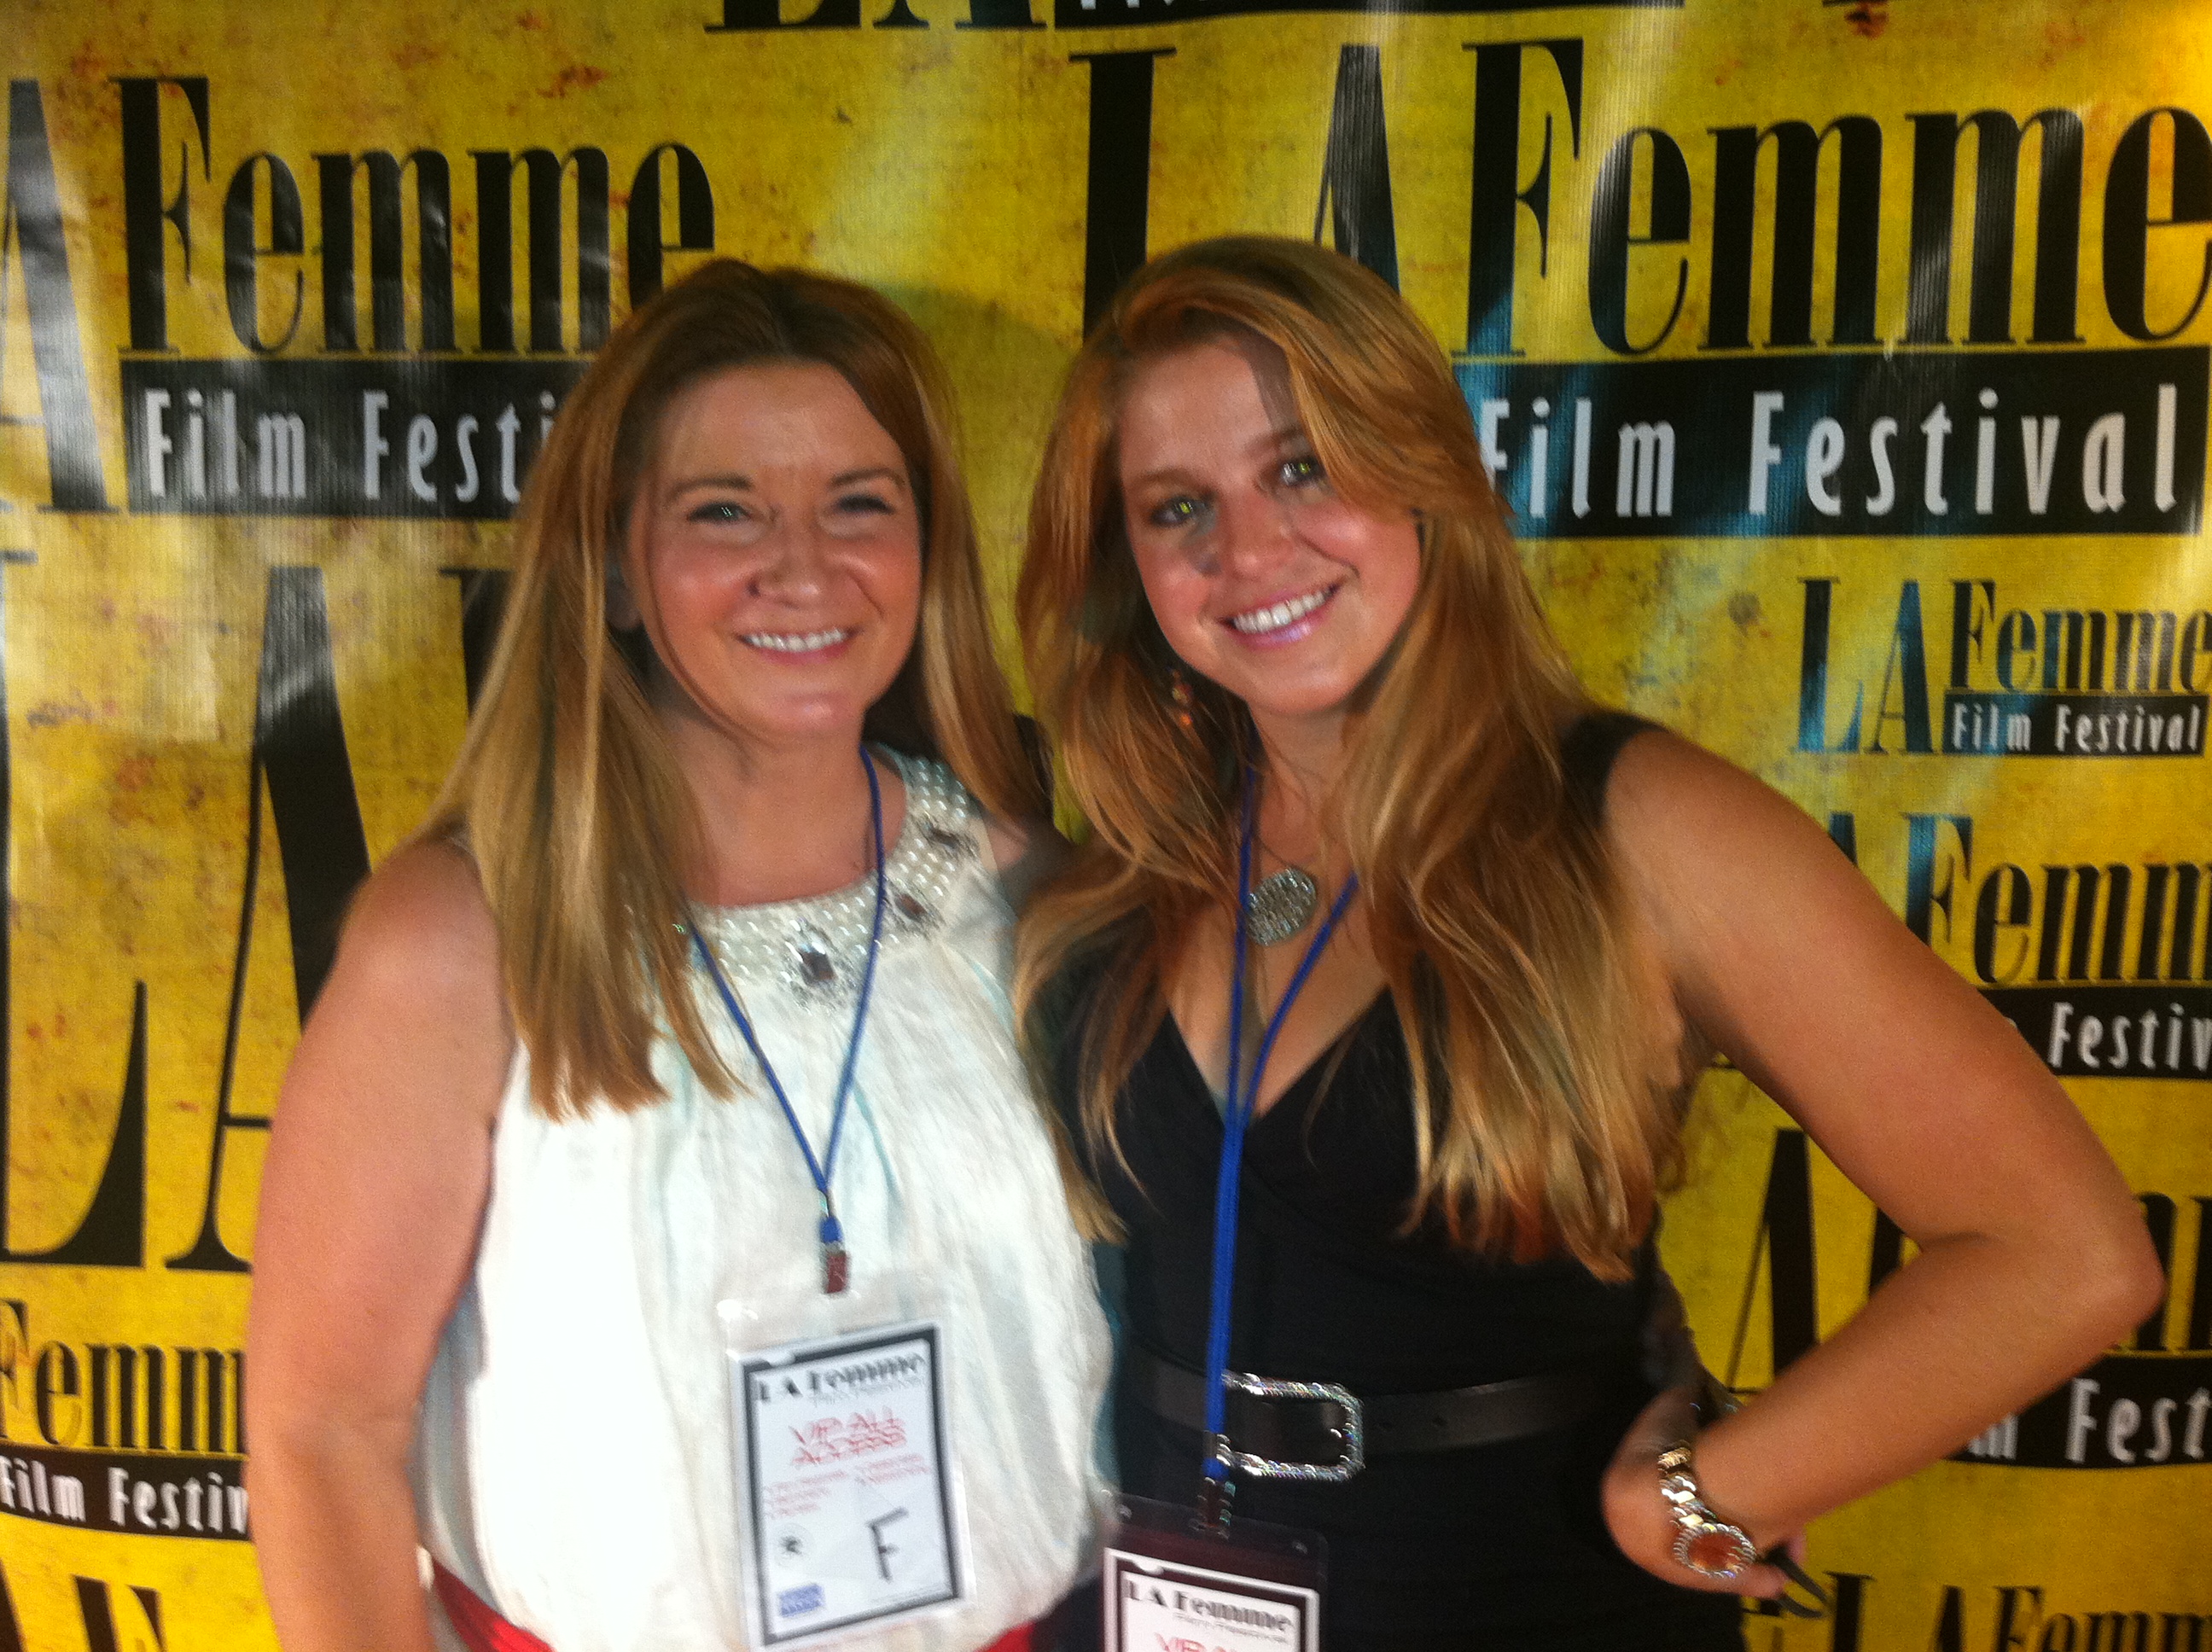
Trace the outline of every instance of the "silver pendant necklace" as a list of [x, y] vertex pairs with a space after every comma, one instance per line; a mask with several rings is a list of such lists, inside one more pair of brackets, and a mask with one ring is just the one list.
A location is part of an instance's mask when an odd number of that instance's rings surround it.
[[1279, 944], [1299, 934], [1311, 920], [1317, 903], [1318, 890], [1315, 878], [1300, 867], [1287, 865], [1255, 884], [1244, 898], [1249, 939], [1264, 948]]

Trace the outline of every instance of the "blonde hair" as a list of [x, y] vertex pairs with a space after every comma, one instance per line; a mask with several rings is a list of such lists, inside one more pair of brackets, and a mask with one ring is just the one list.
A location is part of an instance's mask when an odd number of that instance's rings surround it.
[[[1237, 798], [1255, 737], [1240, 701], [1200, 677], [1184, 718], [1165, 691], [1174, 659], [1145, 598], [1126, 537], [1115, 440], [1120, 404], [1137, 365], [1224, 334], [1256, 336], [1279, 351], [1303, 425], [1334, 489], [1376, 511], [1417, 513], [1421, 548], [1417, 592], [1401, 635], [1363, 693], [1333, 803], [1410, 1055], [1418, 1183], [1407, 1230], [1433, 1212], [1455, 1244], [1522, 1261], [1565, 1250], [1604, 1278], [1625, 1278], [1679, 1154], [1680, 1101], [1662, 1082], [1629, 914], [1595, 811], [1577, 804], [1561, 766], [1561, 735], [1589, 705], [1545, 623], [1486, 474], [1464, 396], [1431, 337], [1390, 287], [1352, 261], [1302, 242], [1238, 237], [1202, 242], [1153, 259], [1126, 285], [1073, 365], [1043, 457], [1017, 604], [1037, 704], [1094, 837], [1023, 917], [1017, 995], [1024, 1032], [1040, 1054], [1079, 1021], [1080, 1121], [1093, 1154], [1118, 1156], [1116, 1096], [1165, 1011], [1164, 987], [1181, 937], [1200, 911], [1234, 907]], [[1077, 1204], [1094, 1232], [1111, 1224], [1094, 1187]], [[1087, 1005], [1069, 1002], [1074, 979], [1095, 981]]]
[[840, 373], [902, 452], [921, 525], [923, 568], [917, 637], [898, 678], [866, 715], [867, 738], [945, 760], [987, 809], [1006, 815], [1034, 815], [1043, 800], [1021, 747], [994, 651], [972, 521], [954, 446], [945, 374], [923, 334], [899, 308], [862, 286], [805, 271], [763, 271], [728, 259], [710, 262], [631, 315], [570, 394], [534, 467], [516, 520], [516, 558], [499, 641], [460, 755], [423, 831], [466, 842], [499, 931], [503, 983], [517, 1033], [532, 1056], [532, 1104], [550, 1116], [578, 1114], [600, 1101], [625, 1110], [660, 1098], [650, 1061], [661, 1019], [708, 1087], [723, 1094], [732, 1086], [690, 992], [682, 874], [699, 841], [693, 798], [647, 695], [638, 645], [611, 632], [606, 592], [639, 483], [652, 465], [665, 412], [679, 392], [710, 374], [755, 361], [820, 361]]

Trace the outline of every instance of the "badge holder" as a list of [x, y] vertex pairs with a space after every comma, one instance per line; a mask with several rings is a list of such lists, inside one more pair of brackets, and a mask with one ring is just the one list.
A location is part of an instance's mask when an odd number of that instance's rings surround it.
[[949, 1412], [949, 1364], [961, 1355], [950, 1319], [935, 1295], [911, 1272], [869, 1270], [837, 1295], [813, 1291], [720, 1303], [732, 1414], [741, 1585], [754, 1645], [784, 1649], [862, 1643], [896, 1625], [958, 1608], [971, 1595], [971, 1561]]
[[1229, 1515], [1224, 1507], [1214, 1522], [1194, 1507], [1123, 1494], [1111, 1499], [1105, 1534], [1102, 1581], [1104, 1652], [1149, 1652], [1195, 1646], [1210, 1652], [1319, 1652], [1321, 1603], [1326, 1572], [1326, 1542], [1318, 1534]]

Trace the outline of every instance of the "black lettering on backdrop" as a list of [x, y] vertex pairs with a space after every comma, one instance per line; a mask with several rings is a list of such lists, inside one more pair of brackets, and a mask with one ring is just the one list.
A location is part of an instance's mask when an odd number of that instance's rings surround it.
[[480, 347], [486, 353], [514, 351], [512, 178], [518, 167], [526, 173], [531, 328], [530, 350], [556, 353], [563, 349], [561, 204], [563, 176], [573, 168], [576, 177], [574, 229], [577, 257], [578, 351], [588, 353], [606, 341], [611, 319], [610, 174], [607, 156], [599, 148], [581, 146], [558, 158], [548, 149], [532, 148], [514, 155], [505, 151], [471, 151], [476, 163], [478, 220]]
[[1146, 255], [1154, 59], [1174, 54], [1170, 47], [1116, 52], [1072, 54], [1071, 61], [1088, 63], [1091, 71], [1086, 183], [1085, 251], [1083, 307], [1084, 331], [1087, 337], [1122, 282], [1142, 264]]
[[[1993, 1646], [2000, 1650], [2011, 1646], [2027, 1647], [2032, 1627], [2042, 1614], [2043, 1590], [2034, 1586], [2008, 1586], [1997, 1588], [1999, 1604]], [[2031, 1609], [2027, 1613], [2021, 1611], [2023, 1602]], [[2120, 1652], [2116, 1644], [2112, 1652]], [[2148, 1652], [2146, 1646], [2140, 1652]]]
[[[1129, 27], [1195, 22], [1218, 17], [1265, 14], [1372, 13], [1438, 16], [1502, 14], [1550, 9], [1543, 0], [1383, 0], [1383, 4], [1360, 3], [1360, 0], [1054, 0], [1054, 26], [1060, 30]], [[1680, 9], [1685, 0], [1591, 0], [1594, 5], [1609, 8]]]
[[[671, 141], [648, 150], [634, 174], [627, 216], [628, 240], [627, 263], [629, 302], [634, 310], [664, 289], [664, 255], [671, 251], [706, 252], [713, 249], [714, 236], [714, 202], [709, 180], [699, 157], [685, 145]], [[666, 155], [674, 170], [677, 240], [665, 241], [661, 161]]]
[[1347, 45], [1340, 49], [1313, 237], [1317, 245], [1327, 225], [1334, 250], [1364, 265], [1395, 288], [1398, 286], [1398, 264], [1379, 46]]
[[[721, 22], [707, 24], [705, 33], [764, 32], [782, 28], [857, 29], [862, 27], [859, 0], [821, 0], [809, 16], [787, 23], [782, 21], [778, 0], [722, 0]], [[969, 0], [969, 18], [954, 25], [958, 29], [1039, 29], [1045, 26], [1031, 14], [1030, 0]], [[891, 5], [873, 25], [879, 28], [927, 28], [929, 23], [913, 11], [908, 0], [892, 0]]]
[[163, 86], [177, 87], [188, 100], [198, 133], [203, 177], [212, 182], [209, 82], [205, 76], [117, 77], [120, 101], [126, 264], [132, 350], [167, 351], [165, 223], [175, 228], [188, 281], [191, 274], [190, 156], [179, 141], [178, 184], [174, 195], [165, 202], [159, 95]]
[[[2195, 294], [2184, 313], [2168, 328], [2154, 327], [2146, 312], [2149, 231], [2212, 222], [2212, 137], [2195, 115], [2176, 107], [2149, 110], [2130, 124], [2118, 142], [2107, 176], [2103, 234], [2106, 304], [2116, 326], [2130, 337], [2151, 343], [2175, 337], [2195, 319], [2212, 284], [2212, 240], [2205, 243]], [[2171, 202], [2169, 216], [2154, 218], [2149, 211], [2153, 130], [2162, 117], [2172, 131]]]
[[[2090, 976], [2092, 942], [2100, 935], [2099, 979], [2109, 981], [2121, 979], [2129, 911], [2133, 903], [2133, 872], [2124, 864], [2109, 863], [2101, 869], [2092, 864], [2045, 866], [2043, 938], [2038, 957], [2038, 977], [2045, 981], [2057, 978], [2061, 938], [2069, 929], [2064, 920], [2069, 905], [2072, 908], [2071, 945], [2068, 956], [2067, 978], [2084, 981]], [[2101, 897], [2102, 922], [2097, 922]]]
[[[77, 1576], [73, 1577], [88, 1652], [122, 1652], [108, 1584], [103, 1580]], [[161, 1626], [160, 1598], [156, 1590], [134, 1585], [130, 1588], [154, 1639], [155, 1652], [166, 1652], [167, 1643]], [[143, 1646], [134, 1636], [133, 1647]]]
[[[1706, 349], [1744, 349], [1749, 346], [1757, 168], [1760, 153], [1771, 141], [1776, 155], [1767, 345], [1776, 348], [1811, 346], [1819, 155], [1832, 134], [1838, 149], [1831, 343], [1873, 344], [1879, 264], [1882, 135], [1879, 122], [1868, 116], [1843, 116], [1818, 131], [1802, 119], [1780, 122], [1762, 131], [1752, 125], [1716, 129], [1713, 252]], [[1680, 172], [1679, 230], [1669, 240], [1688, 240], [1688, 179], [1678, 147], [1665, 143]], [[1655, 175], [1652, 240], [1658, 240], [1659, 191]]]
[[[58, 196], [40, 87], [34, 79], [15, 79], [9, 83], [9, 151], [4, 205], [0, 205], [0, 292], [5, 289], [10, 246], [20, 257], [39, 400], [39, 417], [0, 415], [0, 423], [41, 423], [45, 430], [52, 510], [65, 512], [103, 512], [108, 510], [69, 269]], [[13, 508], [0, 499], [0, 513]]]
[[0, 1652], [25, 1652], [23, 1636], [9, 1590], [4, 1565], [0, 1565]]
[[778, 0], [723, 0], [721, 23], [707, 25], [707, 33], [738, 32], [764, 32], [781, 28], [801, 29], [849, 29], [860, 27], [860, 0], [821, 0], [808, 15], [788, 23], [781, 22]]
[[[1631, 252], [1637, 246], [1686, 244], [1691, 232], [1690, 184], [1686, 163], [1677, 143], [1657, 128], [1638, 127], [1617, 138], [1601, 165], [1592, 212], [1588, 286], [1593, 329], [1607, 347], [1623, 355], [1641, 355], [1656, 348], [1668, 337], [1679, 319], [1687, 289], [1689, 269], [1687, 257], [1678, 258], [1674, 295], [1668, 318], [1650, 338], [1639, 345], [1629, 339], [1627, 317]], [[1631, 181], [1639, 141], [1649, 149], [1650, 183], [1648, 231], [1641, 235], [1632, 233]]]
[[[266, 355], [293, 343], [303, 311], [305, 274], [295, 269], [279, 333], [270, 337], [260, 325], [263, 261], [319, 258], [325, 351], [349, 354], [364, 346], [359, 319], [360, 243], [356, 227], [365, 210], [370, 322], [366, 348], [380, 355], [407, 352], [404, 316], [410, 301], [421, 317], [415, 348], [428, 355], [455, 350], [454, 165], [441, 151], [418, 148], [401, 156], [384, 149], [315, 155], [320, 234], [310, 249], [297, 176], [283, 157], [264, 151], [247, 155], [233, 169], [220, 209], [224, 296], [234, 333], [250, 353]], [[462, 219], [473, 210], [478, 230], [476, 303], [480, 353], [508, 355], [516, 352], [514, 173], [523, 172], [530, 351], [558, 352], [569, 348], [562, 291], [573, 274], [577, 306], [574, 350], [587, 354], [605, 340], [611, 325], [613, 197], [606, 152], [585, 144], [559, 155], [544, 147], [471, 150], [475, 199], [459, 203]], [[167, 353], [168, 230], [176, 232], [185, 284], [191, 282], [192, 225], [189, 147], [179, 143], [179, 182], [166, 197], [161, 116], [165, 87], [185, 96], [200, 133], [202, 173], [211, 174], [209, 82], [204, 77], [120, 80], [125, 185], [125, 252], [131, 295], [132, 351]], [[665, 141], [647, 151], [631, 179], [626, 240], [634, 304], [659, 291], [665, 252], [712, 250], [712, 188], [696, 155], [684, 144]], [[675, 240], [665, 239], [663, 161], [674, 164]], [[411, 194], [416, 259], [411, 288], [404, 267], [406, 203]], [[35, 168], [43, 153], [43, 128], [20, 147], [21, 165]], [[562, 198], [573, 174], [574, 212], [564, 234]], [[21, 94], [35, 113], [36, 86]], [[33, 309], [50, 295], [33, 287]]]
[[[108, 1481], [111, 1467], [123, 1467], [132, 1480], [210, 1475], [234, 1483], [246, 1450], [244, 1351], [235, 1348], [33, 1339], [26, 1303], [11, 1297], [0, 1303], [0, 1512], [49, 1515], [83, 1525], [94, 1503], [71, 1488], [44, 1485], [61, 1473]], [[236, 1519], [204, 1527], [189, 1505], [182, 1515], [185, 1527], [242, 1535], [246, 1526], [241, 1490]], [[40, 1446], [8, 1430], [10, 1414], [27, 1406]], [[103, 1523], [94, 1515], [95, 1529], [121, 1529], [120, 1517]], [[99, 1455], [118, 1454], [121, 1461], [100, 1462]]]
[[2145, 1192], [2137, 1195], [2167, 1288], [2156, 1306], [2137, 1327], [2133, 1345], [2136, 1351], [2163, 1351], [2166, 1346], [2166, 1327], [2173, 1270], [2173, 1246], [2176, 1208], [2171, 1196], [2157, 1192]]
[[1869, 1575], [1827, 1572], [1834, 1603], [1828, 1652], [1861, 1652], [1866, 1616], [1865, 1595], [1874, 1579]]
[[1956, 1585], [1947, 1585], [1944, 1588], [1936, 1623], [1931, 1637], [1929, 1652], [1966, 1652], [1963, 1594]]
[[[1881, 683], [1875, 704], [1874, 728], [1869, 750], [1881, 753], [1885, 729], [1893, 720], [1899, 725], [1905, 752], [1923, 754], [1931, 751], [1927, 669], [1917, 580], [1907, 580], [1902, 587], [1898, 613], [1886, 656]], [[1893, 684], [1898, 689], [1898, 710], [1891, 711]], [[1856, 740], [1857, 707], [1855, 703], [1850, 739]]]
[[1990, 1652], [2206, 1652], [2208, 1624], [2212, 1618], [2190, 1612], [2125, 1610], [2045, 1612], [2045, 1590], [2038, 1586], [1998, 1586], [1994, 1640], [1984, 1642], [1969, 1634], [1968, 1646], [1988, 1646]]
[[[418, 149], [400, 161], [386, 151], [317, 155], [319, 191], [325, 349], [351, 352], [359, 349], [356, 314], [353, 180], [357, 173], [367, 173], [372, 328], [370, 350], [389, 353], [405, 350], [401, 185], [407, 171], [414, 172], [421, 350], [427, 352], [454, 349], [450, 167], [443, 154]], [[535, 296], [540, 250], [537, 172], [532, 173], [532, 266]], [[495, 255], [502, 268], [510, 252], [503, 233], [495, 246], [488, 239], [480, 247], [480, 264], [488, 267]], [[554, 179], [552, 257], [558, 254], [557, 173]], [[507, 229], [505, 216], [483, 221], [487, 237]], [[554, 331], [558, 333], [556, 274]], [[600, 212], [604, 236], [604, 186]]]
[[2190, 1350], [2212, 1350], [2212, 1199], [2199, 1194], [2192, 1199], [2197, 1211], [2197, 1240], [2191, 1297], [2185, 1327], [2185, 1347]]
[[[1802, 608], [1797, 750], [1811, 751], [1826, 750], [1826, 731], [1832, 591], [1836, 581], [1832, 578], [1808, 577], [1801, 580], [1805, 588]], [[1863, 707], [1863, 685], [1860, 701], [1855, 700], [1850, 726], [1856, 732]]]
[[[2144, 757], [2203, 756], [2212, 712], [2212, 610], [2008, 606], [1992, 579], [1953, 580], [1949, 665], [1942, 700], [1940, 749], [1944, 754], [1996, 756]], [[1863, 744], [1867, 677], [1852, 672], [1849, 716], [1838, 729], [1828, 717], [1836, 577], [1804, 578], [1797, 750], [1880, 753], [1885, 724], [1901, 720], [1908, 753], [1937, 750], [1929, 728], [1928, 664], [1918, 580], [1902, 581], [1887, 641], [1875, 732]]]
[[1029, 0], [969, 0], [968, 20], [954, 24], [958, 29], [1042, 29], [1047, 26], [1033, 15]]
[[242, 1350], [179, 1349], [179, 1451], [244, 1454], [244, 1355]]
[[[2077, 345], [2086, 130], [2074, 110], [2045, 108], [2021, 118], [2005, 110], [1911, 112], [1911, 177], [1904, 335], [1897, 342], [1878, 339], [1885, 130], [1877, 116], [1848, 113], [1817, 130], [1805, 119], [1715, 127], [1706, 351], [1813, 346], [1813, 298], [1825, 277], [1832, 293], [1829, 345], [1951, 344], [1958, 161], [1961, 136], [1972, 131], [1976, 161], [1965, 343], [1988, 346], [2014, 343], [2013, 308], [2027, 266], [2018, 253], [2021, 148], [2031, 129], [2038, 139], [2029, 343]], [[1536, 221], [1540, 278], [1548, 278], [1547, 241], [1558, 165], [1579, 158], [1580, 40], [1479, 45], [1467, 355], [1510, 357], [1517, 206]], [[2138, 116], [2118, 140], [2104, 181], [2103, 288], [2114, 326], [2144, 343], [2172, 339], [2196, 319], [2212, 286], [2212, 242], [2183, 236], [2197, 291], [2177, 319], [2145, 313], [2152, 233], [2212, 223], [2212, 137], [2188, 111], [2164, 106]], [[1612, 138], [1590, 190], [1589, 300], [1596, 336], [1619, 355], [1651, 349], [1672, 328], [1631, 341], [1622, 313], [1628, 258], [1638, 246], [1680, 246], [1684, 149], [1671, 133], [1643, 127]], [[1560, 70], [1573, 140], [1567, 156], [1557, 155], [1549, 126], [1528, 186], [1520, 146], [1524, 59], [1532, 46], [1549, 51]], [[1752, 294], [1761, 157], [1773, 149], [1772, 220], [1766, 337], [1753, 339]], [[1825, 266], [1818, 255], [1819, 171], [1831, 137], [1835, 138], [1835, 221]], [[2170, 206], [2160, 217], [2152, 202], [2154, 136], [2171, 131], [2172, 158]], [[1629, 158], [1648, 146], [1653, 158], [1648, 199], [1633, 197]], [[1631, 240], [1626, 226], [1650, 216], [1651, 232]]]
[[2081, 119], [2071, 111], [2045, 109], [2021, 122], [2004, 111], [1982, 110], [1961, 118], [1950, 113], [1915, 114], [1906, 343], [1949, 343], [1957, 144], [1966, 126], [1975, 131], [1977, 159], [1967, 341], [1970, 344], [2011, 342], [2019, 149], [2024, 131], [2033, 126], [2041, 132], [2032, 340], [2045, 343], [2081, 343], [2075, 330], [2083, 140]]
[[[285, 348], [296, 334], [304, 307], [305, 274], [295, 270], [290, 313], [282, 335], [272, 342], [263, 339], [259, 325], [258, 260], [264, 257], [298, 257], [305, 252], [304, 216], [297, 185], [289, 167], [277, 155], [264, 152], [247, 157], [234, 172], [225, 199], [224, 246], [226, 301], [234, 335], [255, 354], [268, 354]], [[256, 178], [263, 171], [267, 176], [269, 240], [263, 244], [257, 234]], [[376, 263], [376, 225], [372, 218], [372, 264]], [[349, 326], [352, 291], [349, 277], [345, 292]], [[350, 215], [345, 230], [350, 248]]]
[[1578, 37], [1468, 46], [1476, 57], [1466, 351], [1471, 355], [1519, 355], [1512, 343], [1518, 208], [1526, 207], [1535, 224], [1540, 275], [1548, 276], [1548, 235], [1553, 151], [1553, 115], [1546, 110], [1541, 156], [1528, 187], [1517, 189], [1524, 55], [1533, 49], [1549, 58], [1558, 74], [1565, 100], [1571, 158], [1580, 157], [1583, 42]]

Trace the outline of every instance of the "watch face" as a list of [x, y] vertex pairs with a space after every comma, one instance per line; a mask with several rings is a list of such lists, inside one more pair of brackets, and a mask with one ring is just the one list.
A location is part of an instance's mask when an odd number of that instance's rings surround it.
[[1723, 1579], [1732, 1578], [1747, 1569], [1758, 1558], [1752, 1542], [1741, 1530], [1731, 1525], [1693, 1520], [1685, 1522], [1674, 1547], [1676, 1560], [1705, 1576]]

